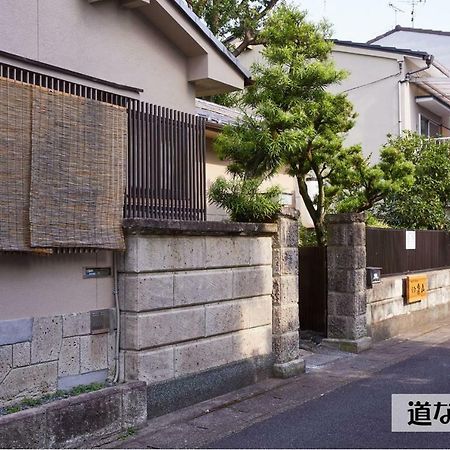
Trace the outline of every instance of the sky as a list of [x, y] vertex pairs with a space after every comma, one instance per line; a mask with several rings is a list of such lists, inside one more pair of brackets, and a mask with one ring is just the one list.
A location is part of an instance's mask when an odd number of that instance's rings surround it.
[[[315, 22], [325, 17], [333, 25], [334, 37], [343, 40], [350, 40], [356, 42], [364, 42], [395, 27], [395, 11], [389, 6], [389, 2], [405, 12], [397, 12], [397, 24], [406, 27], [411, 27], [411, 0], [290, 0], [308, 12], [308, 17]], [[450, 31], [450, 0], [424, 0], [415, 7], [415, 27], [446, 31]]]

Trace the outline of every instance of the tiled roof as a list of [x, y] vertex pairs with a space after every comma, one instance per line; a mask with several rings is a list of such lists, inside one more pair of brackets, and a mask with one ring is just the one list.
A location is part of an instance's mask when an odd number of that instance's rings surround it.
[[335, 40], [333, 40], [336, 45], [340, 45], [345, 46], [370, 50], [380, 51], [405, 55], [409, 56], [413, 56], [425, 58], [430, 55], [426, 52], [422, 51], [418, 51], [410, 49], [406, 49], [398, 48], [390, 46], [385, 46], [366, 43], [358, 43], [350, 41]]
[[185, 0], [171, 0], [174, 4], [197, 28], [210, 42], [214, 46], [221, 52], [226, 59], [230, 62], [243, 74], [244, 78], [248, 81], [250, 78], [250, 73], [241, 63], [218, 39], [211, 31], [201, 19], [189, 8]]
[[407, 27], [403, 27], [399, 25], [398, 25], [393, 29], [388, 31], [368, 41], [367, 40], [367, 44], [371, 44], [377, 41], [394, 33], [401, 31], [420, 33], [427, 34], [433, 34], [437, 35], [450, 36], [450, 32], [442, 31], [438, 30], [426, 29]]

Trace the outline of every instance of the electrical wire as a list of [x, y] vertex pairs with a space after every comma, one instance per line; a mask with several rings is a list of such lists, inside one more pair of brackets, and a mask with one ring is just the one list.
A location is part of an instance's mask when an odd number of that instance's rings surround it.
[[343, 91], [342, 93], [345, 93], [362, 88], [367, 86], [372, 85], [385, 80], [401, 75], [401, 71], [397, 72], [399, 73], [392, 74], [382, 78], [357, 86], [348, 89]]

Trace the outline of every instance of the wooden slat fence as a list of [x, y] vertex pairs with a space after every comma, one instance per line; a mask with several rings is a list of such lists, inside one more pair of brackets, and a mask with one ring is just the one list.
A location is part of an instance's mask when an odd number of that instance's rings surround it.
[[300, 329], [314, 331], [326, 335], [327, 325], [327, 251], [326, 247], [299, 247], [299, 315]]
[[406, 250], [406, 230], [375, 228], [367, 227], [366, 235], [367, 266], [382, 267], [382, 276], [398, 274], [419, 271], [432, 270], [446, 267], [450, 267], [450, 233], [446, 231], [420, 230], [416, 231], [416, 250]]

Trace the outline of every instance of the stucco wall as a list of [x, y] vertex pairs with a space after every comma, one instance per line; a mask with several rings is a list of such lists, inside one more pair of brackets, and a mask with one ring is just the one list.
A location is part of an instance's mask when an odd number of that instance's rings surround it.
[[113, 306], [113, 282], [112, 277], [89, 279], [83, 279], [83, 267], [112, 267], [112, 252], [101, 251], [97, 253], [72, 255], [74, 254], [41, 256], [24, 254], [0, 254], [0, 302], [1, 320], [49, 316], [70, 313], [75, 313], [107, 308]]
[[427, 323], [431, 326], [434, 320], [448, 316], [450, 312], [450, 268], [422, 273], [428, 277], [428, 295], [426, 301], [406, 305], [404, 298], [404, 283], [407, 275], [383, 277], [381, 283], [374, 285], [373, 289], [367, 289], [367, 323], [372, 336], [376, 339], [383, 339], [398, 334], [403, 330], [407, 330], [419, 324], [423, 325]]
[[103, 1], [91, 4], [86, 0], [65, 0], [63, 8], [61, 0], [2, 0], [0, 19], [0, 49], [4, 51], [110, 81], [144, 89], [140, 96], [142, 100], [188, 112], [194, 112], [194, 88], [187, 80], [187, 58], [174, 46], [138, 11], [119, 7], [118, 1]]
[[[364, 155], [372, 155], [372, 162], [378, 162], [380, 148], [386, 143], [388, 134], [397, 135], [399, 130], [398, 119], [399, 102], [398, 97], [398, 81], [400, 80], [399, 65], [396, 59], [400, 55], [388, 58], [348, 53], [335, 49], [333, 53], [333, 58], [338, 68], [348, 70], [349, 77], [333, 90], [340, 92], [347, 92], [349, 100], [353, 103], [357, 116], [355, 127], [348, 133], [347, 144], [361, 144]], [[382, 79], [392, 75], [393, 76], [382, 81]]]

